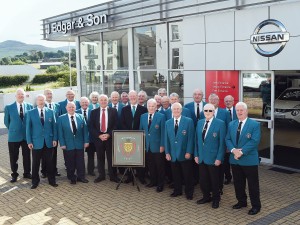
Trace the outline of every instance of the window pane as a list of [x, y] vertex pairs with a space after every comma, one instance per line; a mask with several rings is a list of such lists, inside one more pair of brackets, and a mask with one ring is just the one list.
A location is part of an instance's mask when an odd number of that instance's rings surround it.
[[169, 94], [173, 93], [173, 92], [177, 93], [180, 97], [182, 100], [184, 95], [183, 91], [184, 89], [183, 76], [183, 71], [170, 71], [169, 74]]
[[84, 36], [80, 36], [80, 46], [81, 66], [81, 70], [100, 70], [101, 68], [101, 48], [100, 35], [99, 33], [97, 34], [88, 35]]
[[127, 92], [128, 94], [129, 88], [129, 71], [127, 70], [118, 70], [120, 71], [114, 70], [116, 71], [105, 71], [104, 74], [104, 93], [110, 96], [111, 92], [116, 91], [120, 94], [123, 92]]
[[181, 29], [180, 30], [181, 24], [181, 22], [173, 22], [175, 23], [170, 23], [169, 28], [169, 38], [170, 36], [169, 47], [170, 51], [169, 52], [169, 57], [170, 65], [171, 69], [182, 69], [184, 68], [183, 61], [182, 53], [183, 45], [181, 40], [180, 39], [181, 33], [180, 35]]
[[81, 83], [81, 90], [82, 96], [89, 96], [89, 95], [91, 92], [96, 91], [100, 93], [101, 94], [103, 93], [102, 84], [102, 77], [100, 72], [90, 71], [81, 71], [80, 75]]

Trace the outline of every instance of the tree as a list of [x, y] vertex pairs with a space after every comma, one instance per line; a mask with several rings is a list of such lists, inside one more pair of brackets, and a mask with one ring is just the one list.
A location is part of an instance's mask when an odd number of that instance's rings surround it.
[[12, 62], [10, 57], [3, 57], [2, 60], [3, 64], [1, 65], [10, 65]]
[[76, 49], [72, 48], [74, 49], [71, 49], [71, 61], [77, 62], [76, 61]]
[[39, 51], [38, 50], [37, 55], [39, 59], [43, 59], [44, 57], [44, 56], [43, 52]]

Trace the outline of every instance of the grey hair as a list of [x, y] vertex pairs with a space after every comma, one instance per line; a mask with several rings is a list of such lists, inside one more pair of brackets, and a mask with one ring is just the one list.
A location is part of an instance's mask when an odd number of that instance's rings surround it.
[[157, 105], [157, 103], [155, 99], [153, 98], [152, 98], [148, 100], [147, 103], [147, 108], [149, 105], [149, 103], [154, 103], [156, 107]]
[[174, 92], [170, 94], [170, 99], [171, 97], [175, 97], [179, 98], [179, 95], [176, 93]]
[[19, 92], [21, 92], [25, 95], [26, 94], [23, 88], [19, 88], [16, 90], [16, 94]]
[[143, 94], [144, 94], [146, 98], [148, 97], [146, 92], [142, 90], [138, 93], [138, 95]]
[[46, 96], [43, 94], [38, 94], [36, 97], [36, 99], [40, 97], [41, 97], [45, 100], [46, 100]]
[[210, 98], [214, 98], [214, 97], [218, 99], [219, 101], [219, 96], [217, 94], [213, 93], [209, 95], [209, 100]]
[[165, 88], [159, 88], [158, 91], [158, 93], [166, 93], [167, 92]]
[[83, 100], [88, 100], [86, 101], [90, 102], [88, 98], [84, 96], [80, 98], [80, 102]]
[[103, 97], [106, 98], [108, 102], [109, 99], [108, 96], [104, 94], [100, 94], [99, 97], [98, 101], [99, 100], [101, 100], [99, 99]]
[[111, 98], [115, 93], [118, 97], [119, 99], [120, 95], [117, 91], [113, 91], [111, 94]]
[[247, 110], [248, 108], [246, 103], [242, 102], [238, 102], [235, 107], [241, 106], [245, 109]]
[[172, 103], [171, 109], [172, 111], [175, 106], [179, 106], [179, 107], [182, 111], [182, 105], [180, 103], [176, 102], [173, 104]]
[[203, 109], [212, 108], [215, 110], [215, 108], [213, 104], [209, 103], [208, 103], [204, 105]]
[[96, 91], [94, 91], [90, 93], [89, 97], [90, 99], [94, 96], [98, 96], [96, 97], [99, 98], [99, 93]]

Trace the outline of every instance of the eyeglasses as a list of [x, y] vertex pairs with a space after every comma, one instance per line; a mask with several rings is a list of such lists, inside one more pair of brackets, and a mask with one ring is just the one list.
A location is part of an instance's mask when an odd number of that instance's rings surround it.
[[204, 112], [213, 112], [215, 110], [204, 110]]

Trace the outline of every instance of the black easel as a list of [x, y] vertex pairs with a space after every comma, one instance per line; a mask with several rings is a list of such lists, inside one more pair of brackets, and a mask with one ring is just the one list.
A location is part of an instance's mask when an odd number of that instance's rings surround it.
[[130, 176], [130, 172], [131, 173], [133, 178], [132, 181], [132, 183], [133, 187], [135, 183], [139, 192], [140, 192], [140, 189], [136, 178], [132, 167], [127, 167], [118, 184], [116, 188], [117, 191], [119, 187], [123, 181], [124, 178], [126, 173], [127, 173], [128, 170]]

